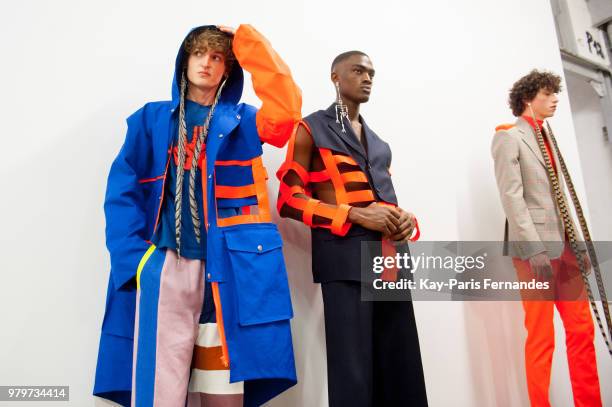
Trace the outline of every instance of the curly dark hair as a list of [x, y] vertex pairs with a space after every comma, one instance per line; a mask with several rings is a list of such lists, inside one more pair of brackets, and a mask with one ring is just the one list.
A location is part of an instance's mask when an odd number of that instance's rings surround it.
[[561, 90], [561, 78], [554, 73], [547, 71], [539, 71], [535, 69], [528, 74], [519, 79], [512, 87], [509, 94], [508, 104], [512, 111], [513, 115], [517, 117], [521, 115], [525, 108], [525, 103], [533, 100], [540, 90], [544, 89], [554, 93], [559, 93]]
[[228, 73], [231, 69], [233, 64], [236, 59], [232, 49], [232, 42], [233, 38], [227, 34], [216, 28], [210, 27], [204, 27], [193, 31], [187, 36], [184, 42], [185, 61], [183, 69], [186, 69], [186, 62], [188, 59], [189, 55], [198, 50], [203, 51], [210, 49], [223, 53], [225, 57], [225, 64]]

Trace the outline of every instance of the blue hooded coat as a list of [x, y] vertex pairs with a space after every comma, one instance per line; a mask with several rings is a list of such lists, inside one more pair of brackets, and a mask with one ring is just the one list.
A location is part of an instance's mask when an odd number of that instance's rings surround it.
[[[262, 146], [264, 141], [280, 147], [286, 143], [300, 120], [301, 94], [286, 66], [263, 36], [250, 26], [241, 24], [234, 36], [233, 49], [236, 59], [213, 115], [205, 151], [206, 176], [202, 176], [208, 227], [206, 280], [217, 284], [222, 310], [231, 382], [245, 381], [245, 406], [260, 405], [296, 384], [296, 377], [289, 320], [293, 316], [280, 235], [269, 214], [265, 170], [261, 164]], [[106, 219], [106, 242], [112, 261], [93, 394], [127, 406], [131, 402], [133, 341], [136, 293], [135, 275], [140, 260], [149, 247], [163, 201], [164, 181], [169, 161], [173, 136], [177, 131], [180, 80], [185, 54], [182, 44], [176, 59], [172, 90], [172, 100], [148, 103], [127, 119], [128, 128], [125, 141], [110, 170], [104, 207]], [[255, 92], [264, 101], [261, 110], [240, 102], [243, 85], [243, 67], [251, 73]], [[220, 197], [219, 187], [255, 192]], [[222, 213], [243, 213], [223, 220], [217, 217], [218, 208], [236, 209]], [[258, 205], [258, 215], [250, 215], [245, 208]]]

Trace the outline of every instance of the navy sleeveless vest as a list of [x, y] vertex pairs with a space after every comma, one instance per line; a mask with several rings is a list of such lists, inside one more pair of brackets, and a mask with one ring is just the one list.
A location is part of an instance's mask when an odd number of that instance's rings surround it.
[[[363, 132], [366, 139], [367, 153], [354, 133], [349, 123], [345, 123], [346, 134], [341, 131], [341, 124], [336, 123], [335, 108], [332, 104], [328, 109], [315, 112], [304, 118], [311, 131], [314, 143], [317, 148], [325, 148], [337, 153], [345, 154], [353, 158], [367, 177], [372, 191], [378, 200], [397, 205], [397, 199], [389, 171], [392, 156], [390, 146], [377, 136], [362, 119]], [[346, 236], [333, 235], [328, 229], [320, 228], [311, 229], [312, 243], [312, 268], [314, 282], [319, 283], [344, 280], [349, 281], [361, 281], [361, 242], [382, 241], [381, 233], [364, 228], [353, 224]]]
[[342, 132], [340, 123], [336, 123], [335, 105], [331, 105], [327, 110], [320, 110], [304, 118], [310, 128], [315, 145], [319, 148], [324, 148], [351, 156], [358, 164], [361, 169], [367, 176], [373, 192], [378, 200], [397, 205], [397, 199], [389, 171], [392, 156], [390, 146], [373, 132], [362, 119], [363, 132], [366, 140], [367, 152], [357, 138], [349, 124], [345, 123], [346, 133]]

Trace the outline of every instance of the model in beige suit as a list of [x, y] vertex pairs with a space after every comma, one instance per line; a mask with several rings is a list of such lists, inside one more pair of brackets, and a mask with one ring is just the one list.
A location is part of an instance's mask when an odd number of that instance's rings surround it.
[[[553, 312], [556, 307], [563, 321], [566, 334], [567, 352], [575, 406], [601, 406], [601, 399], [594, 347], [594, 326], [576, 258], [570, 249], [564, 227], [548, 176], [544, 157], [538, 144], [535, 130], [537, 125], [542, 131], [547, 154], [555, 171], [560, 160], [544, 128], [543, 121], [554, 115], [558, 101], [557, 94], [560, 90], [560, 77], [551, 73], [534, 70], [517, 81], [510, 91], [509, 104], [516, 119], [515, 124], [498, 126], [494, 136], [491, 149], [494, 162], [496, 179], [502, 203], [507, 219], [505, 243], [509, 254], [512, 258], [519, 280], [528, 281], [533, 279], [548, 280], [551, 288], [543, 293], [522, 292], [527, 336], [525, 347], [525, 357], [528, 391], [532, 406], [550, 406], [548, 394], [554, 342]], [[561, 177], [559, 177], [562, 192], [565, 188]]]

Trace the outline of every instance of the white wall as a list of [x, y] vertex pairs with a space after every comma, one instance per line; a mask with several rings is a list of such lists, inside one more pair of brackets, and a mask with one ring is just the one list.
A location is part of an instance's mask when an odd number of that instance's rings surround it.
[[[548, 0], [453, 1], [419, 2], [304, 1], [300, 2], [197, 1], [171, 2], [131, 1], [82, 2], [67, 0], [58, 2], [28, 1], [0, 5], [0, 45], [4, 55], [0, 78], [4, 157], [0, 165], [0, 214], [3, 280], [0, 286], [0, 315], [4, 325], [0, 350], [0, 384], [70, 384], [72, 405], [93, 405], [91, 392], [109, 263], [104, 245], [102, 205], [107, 171], [122, 142], [125, 130], [124, 118], [148, 100], [168, 99], [174, 57], [180, 41], [190, 27], [206, 23], [238, 24], [249, 21], [266, 35], [291, 67], [304, 93], [304, 114], [326, 106], [334, 99], [328, 76], [330, 60], [339, 52], [356, 48], [369, 53], [378, 71], [371, 101], [362, 111], [370, 126], [391, 144], [394, 154], [393, 174], [401, 205], [418, 214], [424, 240], [496, 240], [502, 237], [503, 216], [495, 185], [489, 147], [495, 125], [513, 120], [506, 106], [507, 91], [515, 80], [535, 66], [563, 73]], [[522, 311], [519, 303], [422, 303], [415, 303], [430, 406], [527, 406], [522, 357]], [[318, 287], [311, 283], [308, 234], [303, 226], [284, 220], [279, 223], [285, 240], [295, 312], [293, 327], [300, 384], [270, 404], [276, 406], [327, 406], [321, 295]], [[552, 122], [581, 195], [584, 191], [567, 97], [563, 93], [557, 116]], [[558, 334], [551, 395], [554, 406], [572, 405], [562, 333]], [[603, 384], [612, 374], [612, 365], [598, 336], [599, 366]], [[284, 157], [284, 151], [267, 148], [265, 161], [272, 174]], [[612, 388], [603, 386], [606, 402], [612, 406]], [[259, 104], [250, 88], [243, 100]], [[270, 180], [271, 196], [275, 196], [276, 180]]]
[[612, 143], [604, 140], [603, 129], [605, 125], [600, 98], [589, 83], [589, 79], [575, 73], [566, 71], [567, 91], [571, 101], [571, 107], [577, 143], [589, 205], [590, 226], [593, 239], [601, 241], [612, 241], [612, 218], [609, 213], [609, 209], [612, 203]]

